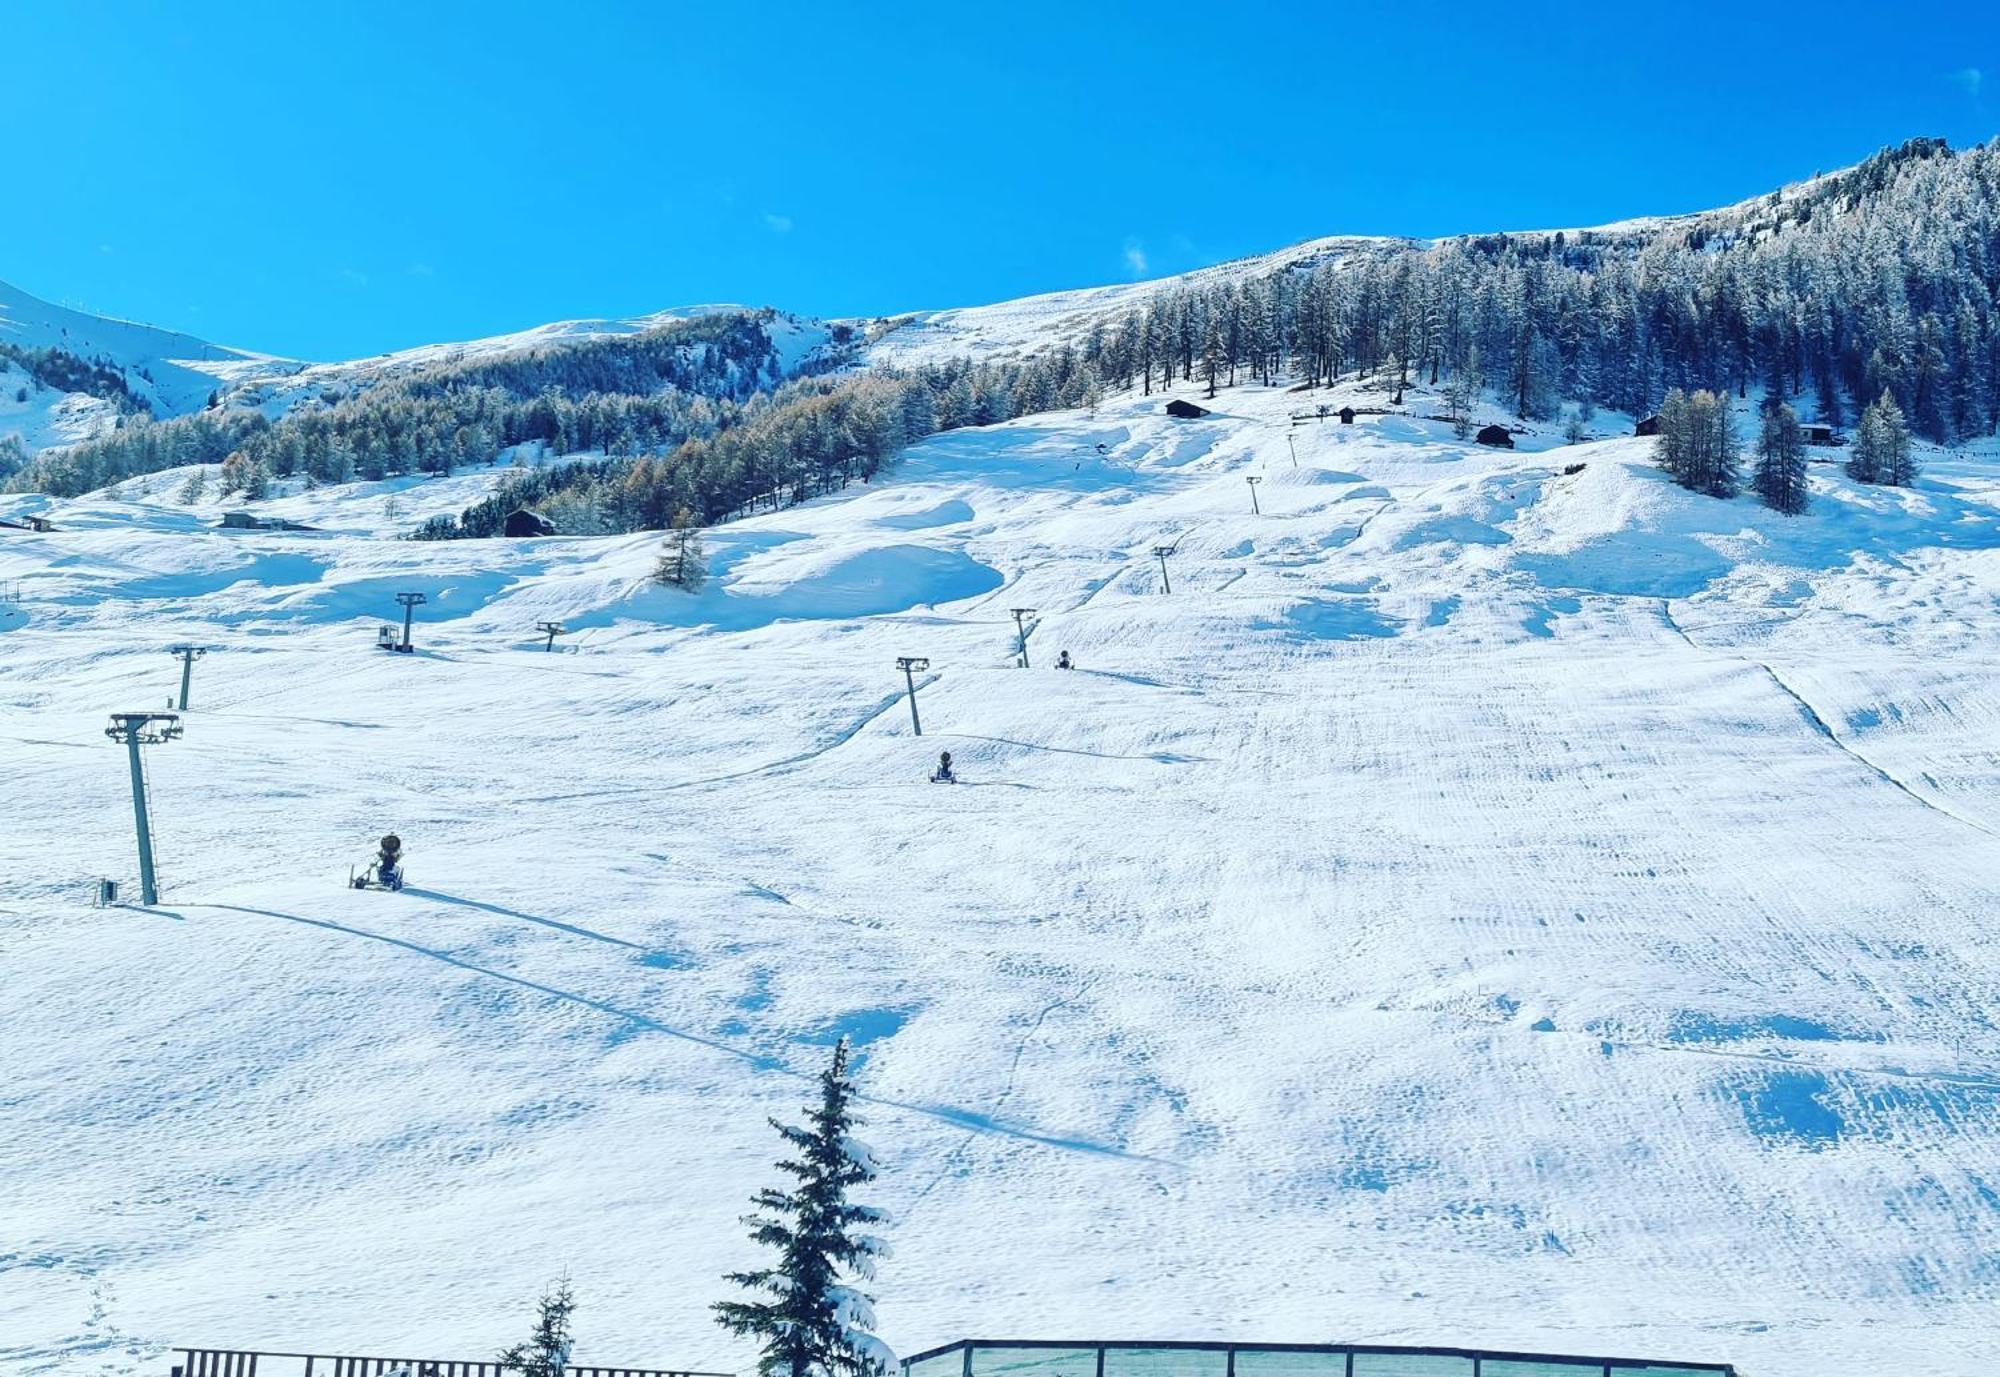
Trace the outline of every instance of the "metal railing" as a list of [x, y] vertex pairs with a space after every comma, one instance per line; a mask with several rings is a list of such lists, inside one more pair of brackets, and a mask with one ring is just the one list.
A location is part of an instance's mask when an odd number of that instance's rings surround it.
[[[1307, 1355], [1329, 1359], [1320, 1377], [1358, 1377], [1357, 1359], [1364, 1370], [1395, 1364], [1398, 1358], [1419, 1366], [1423, 1360], [1455, 1360], [1466, 1377], [1483, 1377], [1537, 1367], [1569, 1377], [1733, 1377], [1739, 1377], [1733, 1364], [1713, 1362], [1513, 1351], [1449, 1346], [1118, 1340], [958, 1340], [901, 1359], [902, 1377], [1107, 1377], [1106, 1353], [1175, 1355], [1182, 1363], [1158, 1362], [1166, 1377], [1195, 1377], [1187, 1358], [1208, 1357], [1210, 1377], [1242, 1377], [1237, 1359], [1277, 1355]], [[990, 1366], [978, 1361], [981, 1353], [991, 1351], [1004, 1361]], [[1029, 1357], [1028, 1353], [1049, 1354], [1048, 1361]], [[1062, 1355], [1082, 1361], [1067, 1363], [1056, 1361]]]
[[[208, 1348], [176, 1348], [182, 1361], [173, 1367], [173, 1377], [259, 1377], [260, 1360], [279, 1360], [302, 1377], [446, 1377], [508, 1377], [519, 1370], [493, 1359], [477, 1360], [370, 1356]], [[574, 1364], [565, 1369], [566, 1377], [732, 1377], [732, 1374], [679, 1369]]]

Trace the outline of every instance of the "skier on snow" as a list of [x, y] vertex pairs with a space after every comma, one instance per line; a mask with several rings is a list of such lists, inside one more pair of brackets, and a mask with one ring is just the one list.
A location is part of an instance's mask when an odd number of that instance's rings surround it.
[[949, 750], [941, 753], [937, 768], [930, 778], [930, 782], [957, 783], [952, 767], [952, 758]]

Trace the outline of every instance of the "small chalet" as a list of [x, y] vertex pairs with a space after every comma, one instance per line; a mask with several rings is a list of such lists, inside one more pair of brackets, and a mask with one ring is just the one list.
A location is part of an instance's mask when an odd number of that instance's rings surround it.
[[547, 518], [538, 513], [525, 509], [517, 509], [505, 518], [503, 533], [508, 538], [519, 538], [556, 535], [555, 527]]
[[55, 529], [50, 521], [45, 517], [34, 515], [25, 515], [18, 521], [0, 520], [0, 527], [42, 533], [49, 533]]
[[1830, 447], [1839, 443], [1832, 427], [1827, 425], [1814, 423], [1802, 423], [1800, 427], [1801, 437], [1804, 444], [1813, 446]]
[[1350, 425], [1354, 423], [1356, 412], [1352, 406], [1343, 406], [1338, 413], [1341, 425]]
[[1640, 419], [1635, 425], [1634, 436], [1657, 436], [1660, 431], [1660, 418], [1656, 413]]
[[244, 511], [230, 511], [223, 514], [220, 523], [221, 528], [232, 529], [284, 531], [314, 531], [316, 527], [279, 517], [262, 517]]
[[1175, 398], [1167, 403], [1165, 409], [1166, 413], [1177, 418], [1190, 419], [1204, 417], [1210, 414], [1208, 410], [1186, 400]]
[[1481, 428], [1475, 437], [1478, 443], [1486, 446], [1511, 449], [1515, 447], [1510, 433], [1504, 426], [1493, 424]]

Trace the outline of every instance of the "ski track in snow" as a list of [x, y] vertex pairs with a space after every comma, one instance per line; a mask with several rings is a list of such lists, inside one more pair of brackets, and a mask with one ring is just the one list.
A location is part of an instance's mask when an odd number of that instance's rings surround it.
[[[1244, 387], [1202, 422], [1167, 421], [1157, 396], [932, 438], [877, 483], [711, 532], [714, 577], [694, 599], [649, 586], [656, 536], [410, 545], [393, 531], [486, 492], [503, 470], [285, 498], [324, 533], [209, 532], [183, 507], [93, 497], [50, 507], [58, 532], [0, 538], [0, 713], [0, 958], [9, 1068], [0, 1109], [0, 1373], [157, 1374], [174, 1343], [478, 1357], [511, 1340], [552, 1272], [573, 1274], [586, 1361], [749, 1366], [705, 1310], [753, 1255], [737, 1221], [834, 1039], [852, 1036], [896, 1252], [875, 1287], [886, 1337], [903, 1351], [975, 1333], [1429, 1343], [1733, 1360], [1754, 1377], [1817, 1377], [1831, 1351], [1856, 1368], [1962, 1377], [1990, 1372], [2000, 1259], [2000, 603], [1996, 454], [1937, 455], [1913, 492], [1867, 491], [1816, 465], [1813, 512], [1793, 520], [1676, 491], [1628, 438], [1561, 450], [1532, 428], [1499, 454], [1408, 415], [1288, 427], [1291, 394]], [[87, 907], [89, 882], [133, 870], [124, 758], [102, 735], [107, 713], [165, 701], [176, 640], [204, 643], [184, 739], [148, 750], [165, 897], [159, 910]], [[400, 895], [350, 891], [345, 874], [388, 829], [405, 838], [412, 882]], [[1020, 319], [939, 317], [892, 339], [902, 350], [1073, 309], [1051, 298]], [[427, 592], [414, 657], [372, 650], [400, 588]], [[913, 736], [896, 656], [928, 656]], [[552, 617], [578, 630], [550, 655], [527, 632]], [[1022, 672], [1010, 606], [1036, 606]], [[924, 782], [945, 748], [965, 783]]]

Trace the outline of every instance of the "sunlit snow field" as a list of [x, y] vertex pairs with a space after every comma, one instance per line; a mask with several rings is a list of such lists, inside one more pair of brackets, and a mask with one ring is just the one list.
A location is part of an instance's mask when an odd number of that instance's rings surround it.
[[[875, 1286], [886, 1339], [902, 1352], [968, 1335], [1439, 1343], [1735, 1361], [1754, 1377], [1857, 1371], [1984, 1375], [2000, 1361], [2000, 462], [1934, 453], [1916, 491], [1861, 490], [1822, 464], [1803, 519], [1681, 493], [1633, 439], [1490, 452], [1416, 416], [1288, 426], [1300, 395], [1238, 390], [1207, 421], [1169, 422], [1150, 398], [935, 437], [870, 487], [712, 530], [710, 587], [694, 597], [649, 585], [658, 536], [407, 544], [386, 533], [476, 498], [490, 475], [320, 491], [267, 504], [321, 534], [219, 532], [160, 475], [146, 498], [0, 499], [0, 517], [45, 510], [56, 534], [1, 533], [0, 687], [0, 1367], [23, 1373], [163, 1373], [173, 1343], [479, 1357], [518, 1337], [541, 1283], [570, 1270], [584, 1361], [745, 1370], [752, 1355], [709, 1320], [724, 1272], [756, 1260], [737, 1221], [831, 1042], [854, 1037], [895, 1251]], [[165, 894], [159, 910], [89, 907], [91, 882], [135, 870], [124, 757], [102, 734], [111, 711], [164, 707], [181, 639], [205, 643], [183, 739], [148, 752]], [[405, 839], [411, 889], [351, 892], [346, 876], [387, 830]], [[426, 592], [410, 657], [372, 648], [400, 590]], [[914, 738], [897, 656], [927, 656]], [[1014, 667], [1014, 607], [1032, 607], [1029, 671]], [[548, 655], [533, 628], [551, 617], [571, 628]], [[964, 784], [925, 782], [947, 748]]]

